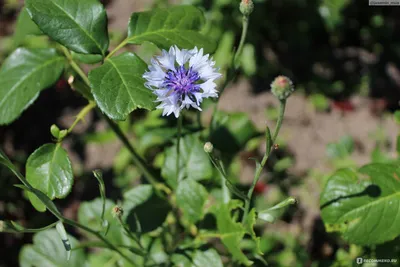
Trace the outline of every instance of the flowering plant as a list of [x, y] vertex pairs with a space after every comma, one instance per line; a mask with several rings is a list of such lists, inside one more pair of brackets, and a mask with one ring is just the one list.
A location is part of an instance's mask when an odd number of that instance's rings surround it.
[[[252, 204], [253, 193], [269, 155], [278, 148], [275, 144], [283, 119], [287, 97], [293, 90], [292, 82], [283, 75], [271, 84], [280, 102], [279, 117], [273, 134], [267, 126], [265, 136], [266, 148], [261, 162], [255, 159], [256, 165], [254, 180], [246, 192], [238, 188], [229, 167], [236, 152], [257, 133], [249, 120], [241, 114], [229, 115], [217, 110], [218, 98], [238, 71], [250, 15], [253, 8], [252, 1], [243, 1], [240, 6], [243, 30], [238, 46], [227, 69], [218, 69], [211, 55], [216, 50], [216, 43], [199, 32], [205, 20], [202, 11], [193, 6], [178, 6], [135, 13], [131, 17], [126, 38], [110, 51], [106, 10], [97, 0], [27, 0], [19, 18], [25, 21], [24, 35], [48, 35], [45, 48], [18, 47], [6, 60], [0, 69], [0, 125], [12, 124], [35, 100], [41, 91], [52, 85], [63, 75], [67, 78], [69, 86], [88, 101], [69, 128], [63, 129], [54, 124], [49, 129], [54, 142], [41, 145], [27, 158], [25, 174], [21, 173], [4, 152], [0, 152], [0, 163], [9, 169], [19, 180], [17, 187], [23, 190], [33, 207], [39, 212], [48, 212], [53, 215], [53, 222], [38, 228], [32, 228], [10, 220], [1, 221], [0, 230], [4, 232], [23, 233], [34, 233], [33, 244], [24, 246], [20, 253], [20, 266], [102, 266], [113, 260], [119, 266], [231, 266], [238, 264], [249, 266], [256, 262], [264, 262], [257, 234], [254, 229], [257, 218], [269, 222], [276, 220], [276, 211], [296, 202], [291, 197], [271, 208], [256, 210]], [[56, 201], [69, 196], [77, 176], [64, 145], [76, 126], [95, 109], [123, 144], [143, 182], [123, 189], [117, 205], [108, 195], [106, 183], [100, 170], [93, 171], [93, 176], [97, 179], [100, 197], [80, 204], [76, 220], [71, 220], [59, 206]], [[147, 109], [147, 116], [157, 118], [157, 126], [164, 127], [165, 122], [154, 109], [162, 109], [162, 116], [176, 116], [176, 129], [162, 131], [158, 137], [163, 141], [149, 145], [155, 147], [162, 145], [166, 151], [158, 151], [162, 157], [161, 164], [151, 164], [151, 158], [146, 156], [146, 149], [138, 149], [138, 143], [134, 145], [128, 131], [122, 127], [133, 111]], [[119, 53], [127, 44], [146, 46], [150, 41], [162, 51], [151, 59], [149, 66], [139, 55], [130, 51]], [[212, 112], [209, 127], [196, 118], [204, 105]], [[221, 129], [226, 129], [235, 140], [226, 148]], [[243, 129], [235, 129], [236, 120], [243, 124]], [[245, 136], [236, 130], [254, 131]], [[251, 243], [250, 249], [243, 247], [246, 241]], [[97, 246], [101, 250], [83, 250]], [[88, 75], [84, 70], [83, 64], [89, 69]], [[197, 129], [189, 126], [198, 123]]]

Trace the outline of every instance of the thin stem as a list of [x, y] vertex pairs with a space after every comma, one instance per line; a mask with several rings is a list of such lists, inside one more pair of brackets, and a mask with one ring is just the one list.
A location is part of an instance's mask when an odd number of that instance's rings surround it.
[[79, 66], [73, 59], [71, 54], [68, 49], [63, 46], [61, 46], [61, 48], [63, 52], [68, 60], [71, 66], [77, 73], [88, 86], [90, 86], [90, 82], [87, 76], [84, 72]]
[[[266, 151], [261, 162], [257, 167], [252, 184], [248, 192], [246, 201], [245, 202], [244, 214], [242, 218], [242, 224], [246, 221], [248, 213], [249, 213], [250, 205], [255, 186], [259, 179], [262, 171], [267, 161], [270, 154], [271, 150], [267, 151]], [[272, 139], [272, 143], [274, 143], [275, 142], [280, 130], [283, 121], [286, 104], [286, 100], [281, 100], [280, 104], [280, 108], [279, 115], [275, 129]]]
[[242, 23], [242, 32], [241, 37], [238, 48], [236, 51], [234, 58], [234, 67], [236, 70], [239, 66], [239, 58], [242, 53], [243, 48], [244, 44], [247, 34], [249, 22], [249, 17], [247, 16], [243, 16]]
[[178, 183], [179, 183], [181, 179], [179, 174], [180, 174], [179, 168], [180, 154], [180, 143], [182, 127], [182, 123], [183, 117], [181, 113], [181, 116], [178, 117], [177, 126], [177, 144], [176, 151], [177, 155], [176, 160], [176, 172]]
[[89, 103], [80, 111], [76, 117], [75, 121], [73, 123], [69, 128], [68, 130], [67, 130], [69, 134], [79, 122], [79, 121], [83, 120], [86, 115], [94, 108], [96, 107], [96, 106], [95, 102], [89, 101]]
[[104, 118], [110, 127], [118, 137], [123, 144], [127, 148], [131, 155], [135, 165], [136, 165], [147, 180], [154, 188], [156, 193], [161, 197], [163, 197], [163, 195], [161, 191], [160, 192], [160, 187], [155, 177], [147, 167], [143, 160], [137, 153], [133, 147], [130, 143], [128, 139], [122, 131], [118, 125], [109, 118], [101, 113], [100, 113]]
[[[240, 40], [238, 48], [236, 51], [231, 63], [227, 71], [227, 76], [224, 82], [220, 88], [219, 97], [222, 95], [225, 89], [232, 80], [234, 79], [236, 72], [240, 65], [240, 63], [239, 59], [242, 53], [248, 30], [249, 22], [249, 17], [247, 16], [243, 16], [242, 21], [242, 31]], [[218, 102], [214, 105], [210, 126], [211, 125], [211, 131], [212, 133], [213, 129], [215, 121], [215, 115], [217, 110]]]
[[15, 229], [7, 229], [7, 228], [2, 230], [1, 232], [14, 233], [34, 233], [39, 232], [52, 228], [57, 225], [59, 221], [57, 221], [55, 222], [50, 224], [46, 226], [39, 228], [24, 228], [20, 230], [15, 227], [13, 228]]
[[107, 245], [110, 249], [116, 251], [119, 255], [125, 259], [134, 266], [136, 266], [135, 262], [130, 258], [123, 253], [122, 252], [117, 246], [113, 244], [109, 241], [102, 235], [98, 232], [93, 230], [90, 228], [80, 224], [79, 223], [68, 219], [63, 217], [63, 222], [72, 226], [79, 228], [88, 232], [94, 235]]
[[116, 52], [122, 48], [128, 43], [128, 39], [123, 40], [114, 50], [113, 50], [105, 57], [105, 61], [106, 60], [113, 56]]

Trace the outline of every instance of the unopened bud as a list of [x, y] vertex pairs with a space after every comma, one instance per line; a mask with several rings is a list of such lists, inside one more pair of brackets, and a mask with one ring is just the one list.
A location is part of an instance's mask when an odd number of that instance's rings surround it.
[[253, 12], [254, 8], [254, 4], [252, 0], [242, 0], [239, 7], [240, 11], [244, 16], [248, 16]]
[[59, 138], [60, 130], [57, 126], [58, 125], [53, 124], [50, 129], [50, 131], [53, 136], [53, 137], [58, 139]]
[[271, 91], [278, 99], [283, 100], [287, 99], [294, 90], [294, 87], [292, 82], [288, 77], [284, 76], [281, 75], [281, 76], [276, 77], [274, 81], [271, 84]]
[[207, 153], [211, 153], [213, 150], [213, 144], [210, 142], [206, 142], [204, 146], [204, 151]]
[[119, 206], [115, 206], [114, 208], [113, 206], [112, 213], [112, 214], [114, 218], [116, 217], [121, 218], [123, 214], [123, 208]]

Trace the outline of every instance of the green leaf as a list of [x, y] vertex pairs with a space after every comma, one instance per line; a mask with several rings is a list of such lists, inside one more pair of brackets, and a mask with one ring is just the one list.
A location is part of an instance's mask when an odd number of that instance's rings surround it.
[[97, 54], [82, 54], [74, 52], [71, 53], [73, 59], [80, 62], [87, 64], [95, 64], [101, 62], [103, 58], [101, 55]]
[[[49, 229], [35, 234], [33, 238], [33, 244], [24, 246], [21, 251], [19, 257], [19, 262], [21, 267], [32, 267], [36, 266], [47, 267], [80, 267], [85, 265], [85, 257], [84, 250], [74, 250], [71, 254], [71, 258], [67, 261], [67, 252], [55, 229]], [[78, 241], [73, 236], [68, 236], [72, 247], [73, 248], [79, 245]]]
[[133, 53], [127, 52], [118, 56], [107, 59], [103, 65], [93, 70], [89, 73], [89, 77], [94, 97], [100, 109], [109, 117], [115, 120], [125, 120], [128, 115], [135, 109], [140, 108], [151, 110], [155, 107], [154, 101], [156, 98], [152, 91], [144, 86], [145, 80], [142, 76], [147, 67], [146, 63]]
[[177, 204], [183, 211], [183, 216], [190, 224], [194, 224], [198, 221], [202, 219], [204, 215], [204, 210], [206, 202], [208, 195], [207, 190], [202, 185], [191, 179], [185, 179], [179, 183], [176, 193], [176, 200]]
[[176, 168], [177, 150], [176, 144], [166, 150], [165, 161], [162, 170], [162, 175], [171, 187], [176, 188], [178, 184], [177, 181], [186, 178], [199, 181], [200, 180], [210, 179], [212, 176], [212, 166], [209, 160], [208, 155], [204, 152], [203, 145], [196, 135], [187, 135], [180, 139], [179, 168], [179, 179], [178, 177]]
[[106, 12], [102, 4], [97, 0], [87, 0], [83, 1], [77, 0], [25, 0], [27, 10], [32, 19], [39, 27], [42, 31], [61, 44], [78, 53], [89, 54], [100, 54], [104, 55], [108, 48], [109, 42], [107, 27], [107, 17]]
[[353, 152], [354, 148], [354, 141], [352, 137], [350, 136], [344, 136], [336, 143], [330, 143], [327, 145], [326, 152], [328, 156], [328, 157], [336, 159], [339, 158], [344, 158], [348, 156]]
[[330, 177], [322, 193], [320, 202], [321, 204], [322, 217], [328, 231], [337, 231], [341, 232], [344, 239], [351, 243], [362, 245], [366, 245], [379, 244], [396, 238], [400, 233], [400, 218], [398, 215], [398, 209], [400, 205], [400, 170], [397, 165], [376, 163], [364, 166], [360, 169], [358, 173], [350, 169], [344, 169], [337, 171], [334, 175]]
[[211, 137], [211, 141], [215, 147], [224, 152], [229, 153], [233, 153], [237, 152], [244, 147], [249, 140], [257, 135], [257, 130], [252, 122], [246, 113], [226, 113], [220, 111], [216, 113], [215, 120], [218, 126], [216, 128], [212, 133]]
[[55, 49], [31, 49], [19, 48], [12, 53], [5, 61], [0, 70], [0, 125], [10, 123], [20, 116], [25, 109], [33, 103], [38, 96], [40, 91], [55, 83], [63, 70], [65, 59], [57, 54]]
[[[102, 208], [103, 202], [101, 198], [97, 198], [91, 201], [82, 202], [79, 208], [78, 213], [78, 222], [96, 231], [103, 231], [102, 220], [101, 218], [102, 214]], [[129, 244], [129, 238], [125, 236], [122, 231], [122, 227], [118, 224], [117, 219], [112, 217], [112, 209], [116, 204], [112, 201], [106, 198], [105, 207], [105, 211], [104, 218], [109, 224], [109, 229], [107, 233], [106, 238], [111, 242], [115, 244]]]
[[212, 211], [216, 218], [217, 222], [217, 228], [222, 242], [235, 259], [247, 266], [251, 266], [253, 262], [248, 259], [243, 253], [240, 249], [240, 244], [246, 232], [245, 228], [242, 224], [235, 221], [231, 216], [231, 210], [240, 206], [240, 202], [232, 201], [228, 204], [222, 204], [215, 206]]
[[193, 259], [193, 263], [192, 267], [201, 267], [205, 266], [210, 267], [223, 267], [223, 264], [221, 258], [215, 249], [209, 249], [205, 251], [197, 250], [194, 255]]
[[32, 20], [27, 12], [25, 6], [21, 11], [18, 17], [15, 28], [14, 39], [15, 44], [18, 46], [21, 44], [28, 35], [41, 35], [42, 33], [38, 27]]
[[[29, 157], [26, 164], [26, 177], [28, 181], [34, 188], [39, 190], [46, 194], [50, 199], [66, 197], [71, 190], [73, 182], [73, 175], [71, 163], [65, 150], [61, 146], [60, 144], [45, 144], [32, 153]], [[33, 206], [40, 211], [45, 211], [46, 209], [45, 205], [34, 194], [30, 193], [28, 195]]]
[[140, 44], [145, 41], [152, 42], [160, 48], [167, 49], [174, 45], [176, 45], [181, 48], [191, 49], [195, 47], [204, 48], [206, 54], [214, 51], [217, 45], [208, 37], [203, 35], [198, 32], [204, 23], [204, 18], [202, 13], [197, 7], [187, 5], [189, 6], [175, 6], [164, 9], [155, 9], [150, 11], [134, 13], [131, 18], [129, 23], [127, 43]]
[[257, 236], [254, 230], [254, 226], [256, 222], [256, 210], [253, 208], [249, 213], [244, 224], [246, 230], [248, 234], [250, 234], [251, 237], [256, 244], [256, 253], [263, 255], [261, 254], [263, 254], [261, 250], [260, 249], [260, 237], [257, 237]]
[[136, 232], [140, 232], [145, 233], [150, 232], [156, 229], [161, 226], [164, 222], [171, 208], [168, 202], [161, 198], [156, 195], [150, 185], [142, 185], [129, 191], [124, 194], [124, 202], [123, 206], [125, 210], [125, 214], [126, 222], [130, 227], [131, 231]]

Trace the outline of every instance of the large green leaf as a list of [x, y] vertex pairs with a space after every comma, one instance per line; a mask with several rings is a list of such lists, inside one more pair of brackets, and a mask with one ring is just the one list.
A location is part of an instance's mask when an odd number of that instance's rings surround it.
[[202, 12], [194, 6], [176, 6], [163, 9], [155, 9], [151, 11], [135, 13], [132, 16], [129, 23], [127, 42], [134, 44], [140, 44], [146, 41], [152, 42], [160, 48], [169, 49], [171, 46], [176, 45], [181, 48], [191, 49], [197, 46], [204, 49], [206, 53], [214, 52], [216, 44], [207, 37], [198, 32], [204, 22], [204, 18]]
[[104, 55], [108, 48], [109, 42], [107, 27], [107, 17], [106, 12], [102, 4], [97, 0], [87, 0], [83, 1], [79, 0], [25, 0], [27, 10], [33, 20], [39, 27], [42, 31], [58, 42], [75, 52], [87, 54], [100, 54]]
[[154, 192], [153, 188], [149, 185], [141, 185], [129, 191], [124, 194], [124, 201], [123, 206], [125, 210], [125, 214], [124, 218], [132, 231], [145, 233], [150, 232], [156, 229], [161, 226], [164, 222], [171, 208], [168, 202], [161, 198], [157, 196]]
[[231, 213], [232, 210], [239, 207], [241, 204], [237, 201], [232, 201], [227, 204], [221, 204], [213, 207], [212, 211], [216, 218], [218, 231], [222, 242], [235, 259], [243, 264], [247, 266], [251, 266], [253, 262], [248, 259], [240, 249], [240, 244], [246, 232], [245, 228], [241, 223], [237, 222], [232, 218]]
[[[60, 237], [55, 229], [50, 229], [48, 230], [42, 231], [34, 235], [32, 245], [25, 245], [22, 249], [19, 256], [19, 262], [21, 267], [38, 267], [36, 266], [45, 267], [80, 267], [85, 265], [85, 257], [84, 250], [81, 249], [72, 251], [71, 258], [67, 261], [67, 252]], [[73, 236], [68, 236], [72, 248], [78, 247], [79, 243]]]
[[138, 108], [143, 108], [151, 110], [155, 107], [155, 96], [152, 91], [144, 86], [145, 82], [142, 76], [147, 67], [146, 63], [133, 53], [127, 52], [118, 56], [107, 59], [103, 65], [93, 70], [89, 73], [89, 77], [94, 97], [99, 107], [106, 115], [115, 120], [125, 120], [128, 115], [134, 110]]
[[193, 224], [202, 219], [204, 215], [204, 209], [208, 195], [207, 190], [202, 185], [191, 179], [186, 179], [179, 183], [177, 188], [176, 195], [176, 200], [177, 204], [183, 211], [184, 218], [191, 224]]
[[194, 255], [193, 262], [193, 267], [207, 266], [208, 267], [223, 267], [223, 264], [221, 259], [218, 253], [214, 249], [210, 249], [205, 251], [197, 250]]
[[26, 37], [26, 36], [31, 35], [38, 35], [42, 34], [42, 33], [36, 24], [33, 22], [25, 8], [23, 8], [19, 14], [15, 28], [14, 35], [14, 41], [16, 45], [20, 45]]
[[[58, 198], [62, 198], [68, 195], [71, 190], [73, 182], [73, 175], [71, 163], [65, 150], [61, 146], [60, 144], [45, 144], [32, 153], [29, 157], [26, 164], [26, 178], [31, 185], [35, 188], [46, 194], [51, 199]], [[45, 211], [46, 209], [43, 203], [33, 193], [29, 193], [29, 198], [33, 206], [40, 211]]]
[[400, 169], [397, 165], [377, 163], [364, 166], [358, 173], [350, 169], [344, 169], [337, 171], [334, 175], [330, 177], [322, 193], [320, 202], [321, 204], [322, 217], [326, 226], [329, 231], [337, 231], [341, 232], [344, 238], [352, 243], [363, 245], [369, 245], [382, 243], [396, 238], [400, 233], [400, 216], [398, 216], [400, 204]]
[[58, 55], [54, 49], [31, 49], [19, 48], [12, 53], [5, 61], [0, 70], [0, 125], [10, 123], [16, 119], [30, 105], [31, 105], [38, 96], [40, 91], [48, 87], [56, 82], [62, 71], [64, 66], [64, 58]]
[[199, 180], [210, 179], [212, 176], [212, 167], [207, 154], [204, 152], [203, 145], [196, 135], [187, 135], [180, 140], [179, 167], [179, 178], [178, 178], [176, 166], [177, 154], [177, 146], [176, 144], [166, 150], [165, 161], [162, 170], [162, 175], [167, 181], [167, 182], [171, 187], [176, 188], [178, 184], [177, 180], [183, 180], [186, 176], [188, 179]]

